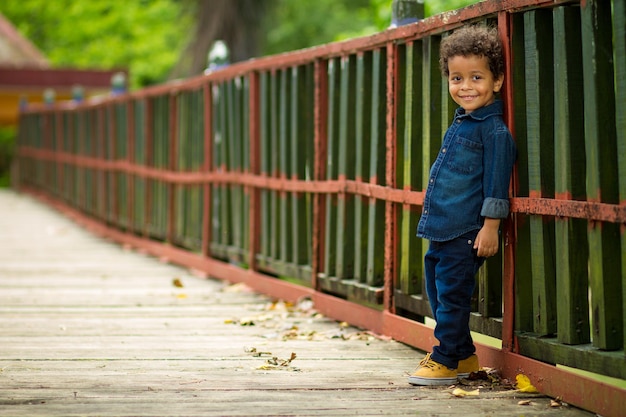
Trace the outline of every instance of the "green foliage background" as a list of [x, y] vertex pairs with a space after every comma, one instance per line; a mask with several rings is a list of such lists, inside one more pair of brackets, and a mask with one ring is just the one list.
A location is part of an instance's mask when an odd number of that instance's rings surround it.
[[[194, 6], [200, 1], [232, 1], [224, 0], [0, 0], [0, 11], [48, 57], [53, 67], [96, 68], [105, 69], [128, 68], [130, 73], [130, 87], [133, 89], [166, 81], [169, 73], [176, 62], [193, 32], [194, 24]], [[392, 0], [271, 0], [270, 12], [264, 17], [264, 35], [261, 54], [265, 55], [299, 49], [343, 39], [367, 35], [383, 30], [390, 25]], [[425, 7], [427, 16], [476, 2], [469, 0], [426, 0]]]
[[[128, 69], [130, 74], [129, 87], [135, 89], [166, 81], [194, 32], [195, 24], [195, 11], [200, 2], [233, 1], [227, 0], [0, 0], [0, 12], [47, 57], [53, 68]], [[392, 0], [265, 0], [271, 6], [263, 21], [262, 55], [274, 54], [370, 34], [387, 29], [391, 20]], [[15, 128], [1, 128], [0, 133], [0, 187], [9, 184], [8, 172], [14, 145]], [[426, 16], [462, 7], [475, 2], [471, 0], [427, 0], [425, 4]]]

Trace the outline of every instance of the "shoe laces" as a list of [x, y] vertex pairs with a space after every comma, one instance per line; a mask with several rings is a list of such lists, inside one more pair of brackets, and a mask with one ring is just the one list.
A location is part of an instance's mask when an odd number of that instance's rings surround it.
[[431, 358], [431, 353], [428, 353], [419, 363], [418, 367], [428, 368], [432, 369], [437, 367], [439, 364], [433, 360]]

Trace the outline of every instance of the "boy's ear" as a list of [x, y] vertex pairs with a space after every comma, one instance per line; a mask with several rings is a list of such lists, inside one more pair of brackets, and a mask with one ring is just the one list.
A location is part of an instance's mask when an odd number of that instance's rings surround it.
[[504, 78], [504, 74], [502, 74], [497, 78], [495, 79], [494, 84], [494, 92], [497, 93], [501, 90], [503, 84]]

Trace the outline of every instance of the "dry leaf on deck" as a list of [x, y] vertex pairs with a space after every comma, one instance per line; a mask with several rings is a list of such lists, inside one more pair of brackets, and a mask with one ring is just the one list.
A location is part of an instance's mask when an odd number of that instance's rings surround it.
[[460, 388], [457, 388], [452, 391], [452, 395], [458, 397], [475, 396], [479, 396], [479, 389], [477, 389], [470, 391], [466, 391]]
[[531, 400], [522, 400], [518, 402], [518, 405], [522, 405], [526, 406], [527, 405], [531, 405]]
[[520, 392], [531, 393], [538, 393], [538, 391], [532, 384], [527, 376], [523, 374], [518, 374], [516, 377], [516, 387]]
[[184, 286], [182, 282], [179, 278], [174, 278], [172, 281], [172, 285], [174, 285], [176, 287], [180, 288], [184, 287]]

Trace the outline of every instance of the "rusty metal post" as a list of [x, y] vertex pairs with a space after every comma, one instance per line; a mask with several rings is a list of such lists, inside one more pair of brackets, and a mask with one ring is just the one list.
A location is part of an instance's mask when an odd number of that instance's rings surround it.
[[[324, 60], [315, 60], [314, 87], [314, 177], [315, 181], [323, 181], [326, 177], [327, 141], [328, 105], [328, 61]], [[326, 222], [326, 195], [322, 193], [316, 193], [313, 197], [312, 260], [312, 271], [311, 284], [313, 289], [318, 289], [318, 274], [320, 270], [320, 266], [324, 264], [324, 257], [325, 245], [323, 236]]]
[[[395, 189], [396, 181], [396, 122], [395, 118], [397, 97], [398, 70], [396, 65], [398, 53], [395, 43], [389, 42], [386, 48], [387, 53], [386, 92], [387, 101], [386, 126], [386, 175], [385, 186]], [[396, 231], [397, 216], [394, 203], [388, 200], [385, 203], [385, 213], [384, 282], [384, 295], [383, 304], [384, 310], [394, 312], [393, 295], [395, 284], [395, 277], [396, 265], [395, 256], [397, 244], [397, 229]]]
[[[260, 105], [259, 76], [258, 72], [254, 71], [248, 75], [249, 79], [249, 136], [250, 144], [249, 151], [250, 165], [248, 174], [256, 175], [260, 175]], [[249, 270], [257, 271], [257, 265], [256, 256], [259, 251], [260, 243], [259, 233], [261, 216], [260, 191], [258, 187], [251, 185], [246, 185], [247, 190], [250, 198], [249, 229], [249, 251], [248, 258]]]
[[[211, 172], [213, 168], [212, 161], [213, 156], [212, 139], [212, 113], [213, 109], [212, 104], [212, 98], [211, 83], [208, 82], [203, 85], [204, 119], [204, 159], [202, 169], [203, 174]], [[202, 229], [202, 235], [201, 254], [205, 257], [211, 257], [211, 252], [210, 245], [212, 238], [212, 233], [211, 218], [212, 214], [211, 207], [211, 186], [209, 182], [204, 182], [203, 187]]]

